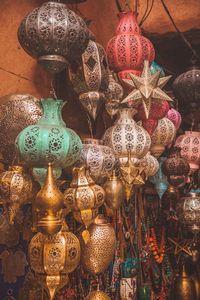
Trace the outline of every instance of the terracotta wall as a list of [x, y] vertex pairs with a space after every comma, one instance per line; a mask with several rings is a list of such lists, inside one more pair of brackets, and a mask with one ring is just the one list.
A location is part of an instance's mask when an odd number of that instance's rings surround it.
[[[48, 95], [50, 78], [42, 68], [36, 64], [35, 60], [28, 56], [19, 45], [17, 38], [17, 29], [20, 22], [27, 12], [31, 11], [35, 7], [44, 2], [40, 0], [1, 0], [0, 3], [0, 50], [0, 97], [10, 93], [23, 92], [27, 92], [38, 97], [44, 97]], [[114, 0], [89, 0], [79, 5], [79, 9], [87, 18], [92, 19], [91, 27], [97, 38], [97, 40], [105, 46], [108, 40], [114, 33], [117, 22], [117, 8]], [[200, 28], [200, 0], [165, 0], [180, 29], [184, 31], [193, 28]], [[145, 23], [143, 27], [146, 31], [153, 32], [164, 32], [174, 30], [169, 20], [162, 7], [160, 0], [155, 0], [151, 14]], [[145, 9], [146, 1], [139, 0], [139, 20], [143, 14]], [[121, 4], [125, 3], [121, 0]], [[15, 76], [16, 73], [20, 77]], [[130, 3], [134, 2], [130, 0]]]

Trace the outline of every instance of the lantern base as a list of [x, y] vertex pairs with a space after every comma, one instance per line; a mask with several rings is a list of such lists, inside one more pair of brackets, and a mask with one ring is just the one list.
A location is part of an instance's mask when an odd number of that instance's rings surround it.
[[40, 56], [38, 59], [38, 61], [46, 70], [52, 74], [55, 74], [60, 72], [64, 69], [65, 69], [67, 65], [67, 61], [63, 56], [57, 55], [43, 55], [45, 56]]

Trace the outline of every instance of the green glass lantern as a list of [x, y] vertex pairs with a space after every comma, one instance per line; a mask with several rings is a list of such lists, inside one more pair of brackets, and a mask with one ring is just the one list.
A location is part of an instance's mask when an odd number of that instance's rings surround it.
[[79, 158], [80, 152], [82, 148], [82, 143], [78, 135], [71, 129], [67, 128], [62, 118], [61, 113], [63, 105], [63, 100], [57, 100], [50, 98], [42, 99], [41, 102], [43, 109], [43, 115], [41, 119], [35, 124], [29, 126], [20, 132], [16, 139], [16, 148], [19, 160], [30, 166], [39, 167], [46, 167], [49, 162], [53, 163], [53, 167], [59, 167], [63, 168], [71, 165]]

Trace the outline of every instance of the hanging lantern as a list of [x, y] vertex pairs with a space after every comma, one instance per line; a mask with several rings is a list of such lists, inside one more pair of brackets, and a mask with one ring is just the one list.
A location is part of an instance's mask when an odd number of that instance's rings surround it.
[[11, 94], [0, 98], [0, 112], [1, 110], [0, 119], [0, 152], [3, 156], [4, 163], [9, 165], [13, 164], [16, 157], [15, 146], [15, 140], [18, 134], [26, 127], [37, 122], [41, 118], [42, 114], [42, 109], [40, 105], [40, 100], [30, 95], [26, 94]]
[[29, 255], [30, 265], [32, 269], [35, 273], [38, 280], [44, 287], [48, 289], [50, 296], [51, 300], [55, 297], [54, 296], [56, 290], [61, 288], [69, 282], [68, 274], [73, 272], [78, 265], [80, 260], [80, 244], [78, 238], [74, 234], [70, 232], [66, 229], [63, 229], [62, 231], [52, 236], [46, 235], [41, 234], [43, 233], [37, 233], [32, 239], [29, 245]]
[[91, 291], [87, 297], [86, 296], [85, 300], [111, 300], [111, 298], [106, 294], [102, 291], [98, 290], [94, 291]]
[[163, 163], [166, 159], [166, 157], [161, 157], [159, 160], [159, 169], [157, 173], [152, 177], [149, 178], [150, 182], [154, 183], [156, 188], [156, 190], [160, 198], [161, 199], [165, 191], [166, 191], [169, 184], [166, 176], [163, 174], [162, 169], [162, 165]]
[[137, 165], [144, 169], [144, 171], [146, 178], [154, 176], [158, 171], [159, 169], [159, 164], [157, 159], [148, 152], [142, 159], [138, 160]]
[[176, 133], [176, 130], [174, 124], [167, 118], [162, 118], [162, 119], [158, 121], [158, 124], [154, 132], [151, 137], [151, 146], [150, 150], [151, 154], [157, 158], [161, 156], [165, 149], [165, 146], [170, 145], [175, 137]]
[[182, 110], [187, 114], [191, 112], [196, 112], [194, 111], [198, 109], [200, 101], [200, 68], [195, 66], [178, 76], [175, 80], [173, 84], [173, 89], [175, 96], [179, 101], [179, 105]]
[[153, 61], [150, 66], [150, 70], [152, 75], [158, 72], [159, 70], [160, 74], [160, 78], [165, 77], [165, 73], [162, 67], [154, 61]]
[[104, 145], [102, 140], [92, 139], [84, 139], [83, 142], [83, 148], [81, 152], [80, 159], [81, 162], [86, 165], [86, 166], [89, 170], [91, 176], [93, 180], [99, 182], [103, 182], [107, 176], [109, 176], [114, 168], [116, 163], [116, 159], [112, 149], [109, 147]]
[[116, 240], [114, 228], [108, 223], [106, 219], [100, 215], [94, 220], [94, 223], [89, 226], [88, 229], [90, 236], [88, 243], [85, 243], [82, 238], [80, 238], [81, 250], [81, 262], [85, 270], [91, 274], [94, 275], [104, 272], [108, 267], [113, 258], [115, 252]]
[[122, 202], [125, 198], [125, 191], [123, 183], [119, 177], [120, 176], [117, 176], [115, 171], [113, 171], [112, 175], [109, 177], [103, 186], [103, 188], [105, 192], [105, 202], [109, 208], [113, 209], [114, 210], [119, 209], [120, 205], [121, 207]]
[[18, 30], [18, 35], [19, 43], [30, 56], [37, 58], [38, 62], [46, 68], [50, 73], [58, 73], [67, 66], [67, 63], [75, 59], [79, 58], [86, 48], [89, 40], [89, 33], [86, 25], [82, 18], [69, 9], [68, 9], [66, 5], [62, 3], [58, 3], [51, 1], [49, 1], [44, 3], [40, 8], [36, 8], [25, 17], [21, 23]]
[[17, 213], [22, 206], [27, 203], [33, 200], [34, 197], [39, 189], [36, 183], [34, 183], [29, 175], [25, 171], [22, 166], [11, 166], [8, 171], [1, 173], [0, 178], [0, 196], [4, 206], [7, 208], [9, 218], [9, 222], [12, 224]]
[[170, 108], [165, 117], [169, 119], [174, 125], [176, 129], [177, 130], [178, 130], [181, 124], [182, 120], [181, 115], [178, 111], [173, 108]]
[[105, 107], [108, 113], [111, 117], [112, 118], [118, 111], [120, 103], [123, 97], [123, 89], [121, 85], [117, 82], [115, 80], [112, 73], [109, 76], [109, 83], [108, 88], [105, 94], [106, 98], [106, 102]]
[[112, 148], [114, 152], [117, 157], [127, 157], [130, 150], [131, 154], [131, 157], [136, 158], [140, 158], [144, 157], [147, 153], [151, 144], [151, 140], [149, 135], [146, 130], [142, 127], [136, 124], [132, 117], [136, 112], [136, 110], [128, 108], [123, 108], [119, 110], [119, 114], [118, 118], [112, 127], [108, 128], [105, 133], [103, 138], [104, 144]]
[[178, 137], [174, 145], [181, 148], [181, 156], [187, 160], [190, 166], [190, 170], [192, 173], [199, 169], [200, 157], [200, 132], [188, 131], [186, 131], [185, 134]]
[[49, 163], [48, 168], [47, 176], [43, 186], [39, 193], [38, 193], [34, 202], [33, 203], [33, 212], [35, 221], [37, 229], [44, 234], [54, 234], [60, 231], [62, 224], [62, 218], [63, 198], [63, 194], [61, 193], [56, 185], [53, 175], [51, 163], [50, 165]]
[[195, 233], [200, 231], [200, 196], [199, 194], [191, 193], [188, 196], [184, 197], [183, 197], [178, 201], [176, 209], [177, 215], [181, 223], [185, 224], [189, 230]]
[[182, 157], [181, 156], [181, 148], [175, 147], [173, 148], [172, 148], [168, 157], [163, 163], [162, 165], [162, 169], [163, 173], [167, 176], [169, 183], [176, 187], [180, 187], [184, 185], [186, 183], [190, 169], [189, 165], [186, 159]]
[[[33, 173], [33, 177], [34, 177], [36, 181], [38, 181], [41, 187], [42, 187], [46, 178], [47, 174], [47, 168], [43, 167], [44, 168], [33, 168], [32, 173]], [[56, 180], [61, 176], [62, 172], [62, 168], [52, 168], [53, 174], [54, 179]]]
[[154, 48], [152, 44], [148, 39], [141, 35], [141, 30], [137, 22], [137, 13], [129, 11], [127, 12], [123, 12], [118, 15], [120, 19], [116, 31], [116, 35], [108, 42], [107, 47], [107, 53], [109, 65], [111, 69], [118, 73], [120, 79], [129, 78], [129, 72], [140, 76], [143, 68], [144, 59], [150, 62], [154, 61], [155, 53]]
[[75, 219], [80, 222], [84, 224], [87, 228], [91, 223], [98, 213], [98, 208], [102, 205], [104, 201], [105, 195], [103, 188], [98, 185], [96, 185], [86, 169], [84, 165], [80, 167], [73, 168], [73, 176], [72, 181], [69, 188], [64, 192], [64, 201], [66, 207], [72, 209]]
[[42, 107], [43, 107], [44, 113], [41, 119], [35, 125], [31, 125], [26, 128], [20, 133], [16, 139], [16, 148], [20, 159], [29, 166], [40, 167], [45, 167], [49, 162], [53, 163], [54, 167], [66, 167], [73, 164], [79, 157], [82, 148], [82, 144], [80, 139], [78, 135], [72, 130], [66, 127], [61, 115], [61, 111], [63, 106], [63, 100], [56, 100], [49, 98], [41, 101]]
[[79, 99], [81, 103], [86, 110], [95, 121], [96, 118], [102, 103], [105, 101], [105, 97], [104, 92], [107, 90], [109, 77], [108, 70], [108, 65], [106, 56], [104, 48], [99, 44], [94, 41], [90, 40], [86, 49], [82, 55], [82, 59], [78, 64], [74, 62], [71, 66], [70, 71], [70, 78], [73, 85], [74, 89], [79, 95]]

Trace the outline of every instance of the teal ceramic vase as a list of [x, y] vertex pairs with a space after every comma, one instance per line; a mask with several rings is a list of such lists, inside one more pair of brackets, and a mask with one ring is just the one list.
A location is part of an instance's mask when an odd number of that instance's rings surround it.
[[35, 124], [29, 126], [20, 132], [16, 139], [16, 148], [19, 160], [23, 162], [30, 167], [30, 166], [39, 167], [46, 167], [49, 162], [53, 163], [53, 167], [59, 167], [63, 168], [71, 165], [79, 158], [80, 152], [82, 148], [82, 143], [78, 135], [72, 130], [66, 127], [61, 115], [63, 104], [63, 100], [57, 100], [50, 98], [40, 100], [43, 108], [43, 115], [39, 121]]
[[159, 71], [160, 71], [160, 78], [165, 76], [165, 73], [162, 67], [154, 61], [153, 61], [150, 67], [150, 70], [152, 75]]

